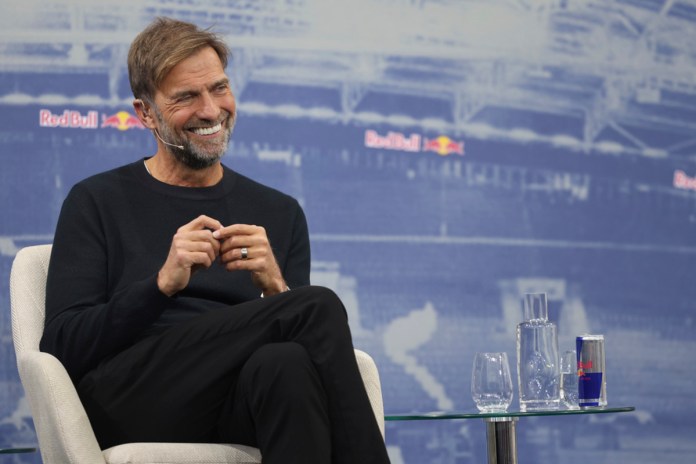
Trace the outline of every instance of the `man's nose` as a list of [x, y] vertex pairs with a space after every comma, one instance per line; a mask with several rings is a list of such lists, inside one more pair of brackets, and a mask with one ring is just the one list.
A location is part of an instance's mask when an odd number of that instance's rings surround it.
[[220, 111], [220, 107], [215, 100], [208, 92], [201, 94], [199, 101], [199, 106], [196, 112], [198, 118], [202, 119], [211, 120], [215, 120], [218, 118]]

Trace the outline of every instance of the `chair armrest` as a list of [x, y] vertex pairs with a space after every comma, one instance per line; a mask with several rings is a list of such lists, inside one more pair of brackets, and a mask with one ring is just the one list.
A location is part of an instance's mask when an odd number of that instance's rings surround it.
[[363, 351], [356, 349], [355, 352], [359, 370], [361, 375], [374, 413], [383, 438], [385, 435], [384, 410], [380, 379], [377, 367], [372, 357]]
[[20, 375], [32, 412], [37, 434], [41, 443], [40, 450], [44, 463], [89, 464], [106, 463], [88, 418], [74, 386], [67, 372], [58, 359], [47, 353], [36, 351], [27, 351], [20, 354], [17, 361]]

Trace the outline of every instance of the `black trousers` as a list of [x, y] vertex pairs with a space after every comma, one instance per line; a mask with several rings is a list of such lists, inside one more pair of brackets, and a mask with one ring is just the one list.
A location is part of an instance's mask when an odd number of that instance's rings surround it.
[[303, 287], [291, 291], [202, 315], [139, 342], [98, 366], [79, 382], [78, 390], [102, 449], [128, 442], [213, 442], [243, 444], [260, 448], [264, 464], [323, 464], [381, 464], [390, 462], [358, 370], [344, 306], [333, 292], [321, 287]]

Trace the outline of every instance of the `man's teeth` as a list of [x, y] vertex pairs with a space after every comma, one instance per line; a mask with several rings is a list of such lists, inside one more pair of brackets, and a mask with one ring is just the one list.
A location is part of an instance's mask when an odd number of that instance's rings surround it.
[[216, 125], [211, 127], [205, 128], [195, 128], [191, 131], [198, 135], [210, 135], [215, 133], [221, 130], [222, 126], [222, 124], [220, 123]]

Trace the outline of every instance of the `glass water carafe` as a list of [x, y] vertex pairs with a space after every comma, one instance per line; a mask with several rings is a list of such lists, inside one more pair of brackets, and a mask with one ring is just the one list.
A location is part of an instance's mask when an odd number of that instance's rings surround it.
[[524, 321], [517, 326], [517, 355], [518, 387], [520, 403], [520, 409], [524, 411], [550, 409], [558, 409], [560, 402], [560, 370], [557, 331], [556, 325], [548, 320], [548, 310], [546, 294], [542, 293], [525, 294], [524, 301]]

